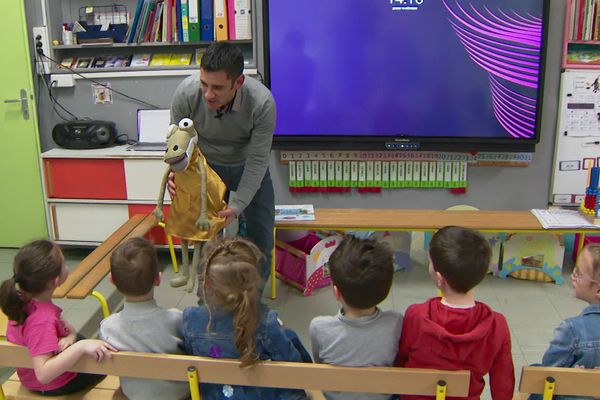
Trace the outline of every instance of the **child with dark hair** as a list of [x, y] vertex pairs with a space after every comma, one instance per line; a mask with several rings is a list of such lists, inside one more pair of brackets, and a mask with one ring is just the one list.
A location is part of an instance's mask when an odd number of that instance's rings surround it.
[[[333, 295], [342, 306], [336, 316], [320, 316], [313, 319], [309, 327], [313, 356], [316, 362], [337, 365], [358, 367], [369, 366], [392, 366], [397, 349], [402, 325], [402, 315], [394, 311], [382, 311], [377, 307], [388, 295], [393, 279], [393, 252], [383, 243], [370, 239], [361, 239], [348, 235], [331, 255], [328, 262], [331, 275]], [[325, 392], [326, 399], [390, 399], [390, 395], [382, 394]]]
[[[177, 309], [164, 309], [159, 307], [154, 299], [154, 287], [159, 286], [161, 279], [155, 247], [152, 243], [142, 238], [138, 237], [129, 239], [122, 244], [112, 253], [110, 261], [111, 269], [109, 279], [125, 297], [125, 302], [121, 311], [110, 316], [101, 322], [100, 336], [119, 350], [158, 353], [184, 353], [180, 348], [181, 342], [182, 312]], [[121, 389], [128, 399], [184, 399], [189, 397], [189, 387], [187, 382], [164, 381], [148, 379], [120, 377]]]
[[[473, 288], [485, 278], [491, 257], [491, 248], [485, 238], [476, 231], [460, 227], [450, 226], [441, 229], [432, 236], [429, 252], [429, 272], [437, 288], [441, 291], [442, 297], [432, 298], [424, 303], [411, 305], [405, 312], [405, 323], [402, 333], [395, 365], [400, 367], [425, 368], [448, 370], [471, 370], [471, 380], [468, 398], [472, 400], [479, 399], [484, 387], [483, 377], [489, 373], [492, 399], [512, 399], [514, 387], [514, 370], [511, 353], [510, 333], [504, 316], [482, 303], [474, 300]], [[402, 398], [412, 398], [415, 396], [402, 396]]]
[[[262, 256], [258, 248], [250, 241], [236, 237], [236, 238], [215, 239], [207, 243], [203, 249], [204, 283], [204, 306], [186, 308], [183, 313], [183, 333], [184, 347], [188, 354], [218, 358], [240, 358], [242, 368], [250, 368], [262, 360], [301, 362], [310, 360], [303, 359], [302, 353], [307, 353], [294, 332], [281, 326], [275, 311], [260, 303], [261, 287], [260, 265]], [[279, 399], [284, 400], [305, 399], [305, 392], [301, 390], [200, 383], [203, 399], [209, 400], [220, 399], [270, 400]]]
[[17, 373], [22, 384], [29, 389], [45, 396], [56, 396], [74, 393], [94, 385], [105, 376], [100, 375], [67, 372], [81, 357], [87, 354], [99, 362], [110, 355], [110, 350], [117, 351], [112, 346], [100, 340], [82, 339], [73, 327], [62, 316], [62, 309], [52, 303], [52, 295], [55, 289], [65, 281], [69, 272], [60, 248], [49, 240], [36, 240], [22, 247], [15, 256], [13, 267], [14, 275], [0, 285], [0, 308], [8, 316], [7, 338], [9, 342], [27, 347], [32, 360], [33, 368], [17, 368]]
[[[575, 297], [587, 303], [580, 315], [566, 319], [555, 329], [553, 338], [542, 359], [542, 366], [586, 368], [600, 368], [600, 244], [587, 244], [579, 255], [572, 273], [571, 278]], [[566, 396], [555, 396], [554, 399], [574, 399], [582, 397]], [[542, 399], [542, 395], [531, 395], [529, 399]]]

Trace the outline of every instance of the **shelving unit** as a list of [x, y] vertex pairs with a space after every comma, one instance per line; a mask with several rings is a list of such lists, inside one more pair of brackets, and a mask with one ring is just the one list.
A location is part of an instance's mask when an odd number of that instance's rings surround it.
[[[566, 4], [565, 23], [562, 58], [562, 69], [600, 69], [600, 40], [577, 40], [571, 38], [572, 27], [570, 22], [573, 16], [574, 6], [578, 4], [573, 0], [567, 0]], [[591, 18], [593, 27], [595, 28], [595, 24], [600, 22], [597, 15], [600, 15], [600, 7]], [[597, 20], [594, 23], [593, 19]]]
[[[76, 58], [106, 56], [132, 56], [138, 54], [148, 54], [169, 53], [173, 54], [186, 53], [192, 53], [192, 59], [189, 65], [169, 65], [134, 67], [98, 68], [74, 68], [75, 72], [93, 77], [117, 77], [125, 73], [123, 76], [145, 76], [190, 75], [192, 70], [197, 70], [196, 55], [196, 49], [207, 48], [212, 42], [208, 41], [180, 42], [169, 43], [162, 42], [83, 44], [63, 45], [61, 36], [62, 24], [71, 22], [77, 19], [79, 7], [84, 7], [105, 5], [99, 0], [59, 0], [60, 6], [57, 6], [54, 0], [40, 0], [48, 14], [47, 18], [50, 43], [58, 40], [61, 44], [51, 46], [49, 57], [59, 63], [68, 58]], [[257, 36], [257, 27], [256, 14], [252, 13], [252, 34], [253, 40], [235, 40], [229, 41], [241, 47], [244, 56], [247, 74], [256, 74], [258, 52], [256, 40]], [[69, 69], [61, 68], [58, 64], [51, 63], [50, 74], [68, 74], [72, 73]], [[135, 11], [136, 0], [120, 0], [119, 2], [125, 4], [132, 18]], [[251, 0], [251, 8], [255, 9], [257, 0]], [[81, 78], [74, 74], [75, 79]]]

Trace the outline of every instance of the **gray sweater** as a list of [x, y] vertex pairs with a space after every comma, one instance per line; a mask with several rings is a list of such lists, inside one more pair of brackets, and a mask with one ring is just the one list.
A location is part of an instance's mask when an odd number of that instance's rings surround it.
[[[368, 366], [393, 366], [394, 361], [398, 348], [402, 325], [402, 314], [394, 311], [382, 311], [378, 309], [373, 315], [356, 319], [347, 319], [340, 310], [336, 316], [318, 316], [311, 321], [309, 329], [313, 356], [315, 362], [335, 365], [359, 367]], [[355, 400], [372, 400], [389, 399], [392, 395], [342, 392], [325, 392], [325, 397], [330, 400], [334, 399]]]
[[269, 165], [269, 158], [276, 119], [275, 104], [271, 93], [263, 84], [247, 75], [241, 88], [237, 91], [230, 111], [221, 118], [215, 118], [216, 111], [209, 109], [205, 104], [201, 89], [199, 72], [181, 81], [174, 94], [171, 106], [171, 122], [176, 124], [183, 118], [191, 118], [199, 135], [198, 144], [202, 152], [210, 163], [225, 166], [244, 166], [244, 171], [236, 192], [231, 192], [228, 206], [236, 210], [237, 214], [241, 213], [251, 201], [259, 187]]
[[[183, 354], [183, 350], [178, 347], [181, 342], [182, 311], [177, 309], [163, 309], [157, 306], [155, 299], [146, 302], [136, 303], [125, 302], [123, 310], [110, 316], [102, 321], [100, 327], [100, 338], [108, 342], [119, 350], [158, 353]], [[120, 379], [122, 392], [131, 400], [164, 399], [184, 399], [189, 398], [189, 384], [185, 382], [178, 382], [124, 377]]]

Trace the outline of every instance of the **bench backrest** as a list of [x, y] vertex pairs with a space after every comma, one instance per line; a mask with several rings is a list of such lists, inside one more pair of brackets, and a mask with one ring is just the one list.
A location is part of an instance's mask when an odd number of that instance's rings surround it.
[[519, 392], [530, 394], [544, 394], [545, 382], [547, 378], [554, 383], [553, 395], [591, 396], [600, 397], [600, 370], [575, 368], [539, 367], [528, 366], [523, 368], [519, 386]]
[[[83, 357], [72, 369], [73, 371], [153, 379], [184, 381], [188, 380], [187, 372], [190, 366], [197, 369], [200, 382], [281, 388], [295, 388], [309, 390], [356, 391], [361, 392], [436, 395], [436, 384], [441, 380], [446, 382], [446, 395], [451, 396], [463, 397], [468, 394], [470, 371], [441, 371], [437, 370], [381, 367], [358, 368], [348, 367], [340, 367], [318, 364], [279, 362], [262, 362], [249, 369], [239, 369], [239, 361], [182, 355], [119, 352], [113, 354], [112, 358], [101, 363], [97, 363], [88, 357]], [[31, 362], [26, 348], [7, 342], [0, 342], [0, 365], [31, 368]]]

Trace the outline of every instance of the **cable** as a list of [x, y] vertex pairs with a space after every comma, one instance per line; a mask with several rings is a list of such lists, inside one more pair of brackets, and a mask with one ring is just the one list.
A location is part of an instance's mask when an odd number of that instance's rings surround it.
[[[53, 110], [57, 116], [61, 118], [63, 121], [67, 121], [72, 120], [64, 117], [57, 109], [56, 106], [57, 105], [74, 119], [76, 120], [79, 119], [78, 117], [68, 110], [54, 98], [51, 87], [52, 85], [49, 86], [44, 76], [39, 75], [38, 83], [41, 80], [47, 88], [48, 94], [52, 104]], [[40, 53], [36, 51], [36, 63], [41, 62], [38, 56]], [[39, 105], [39, 96], [38, 98], [38, 107]], [[39, 90], [41, 93], [41, 85]]]
[[47, 56], [41, 52], [40, 55], [45, 58], [49, 60], [55, 64], [63, 69], [67, 69], [73, 74], [77, 75], [86, 80], [97, 84], [111, 91], [124, 97], [155, 109], [160, 109], [162, 108], [155, 105], [135, 97], [131, 96], [112, 88], [105, 84], [96, 80], [89, 78], [74, 70], [70, 67], [64, 66], [55, 60]]

